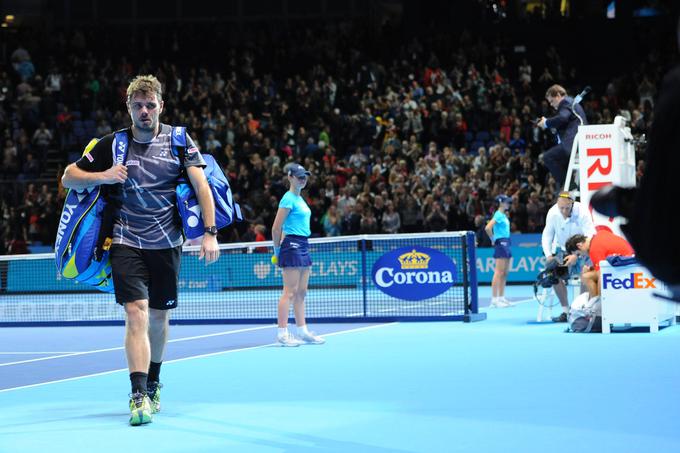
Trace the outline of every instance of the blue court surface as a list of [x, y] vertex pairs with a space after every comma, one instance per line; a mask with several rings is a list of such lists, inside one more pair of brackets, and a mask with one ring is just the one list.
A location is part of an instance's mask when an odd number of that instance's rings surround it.
[[[122, 452], [126, 451], [203, 452], [633, 452], [680, 451], [680, 326], [668, 327], [653, 335], [638, 328], [609, 335], [564, 333], [566, 324], [534, 324], [537, 308], [528, 286], [511, 286], [505, 294], [518, 304], [506, 309], [486, 309], [488, 320], [469, 324], [458, 322], [364, 324], [318, 324], [312, 327], [327, 339], [326, 345], [285, 348], [274, 347], [275, 325], [223, 325], [173, 326], [162, 373], [164, 406], [151, 425], [128, 427], [128, 381], [121, 326], [0, 328], [0, 452]], [[490, 288], [481, 287], [481, 305], [488, 305]]]

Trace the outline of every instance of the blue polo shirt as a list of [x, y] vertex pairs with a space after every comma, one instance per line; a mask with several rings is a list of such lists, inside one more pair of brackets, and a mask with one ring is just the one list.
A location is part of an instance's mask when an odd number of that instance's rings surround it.
[[492, 219], [496, 221], [493, 227], [493, 234], [494, 240], [508, 238], [510, 237], [510, 222], [508, 217], [506, 214], [499, 211], [496, 211]]
[[283, 224], [282, 230], [285, 235], [294, 235], [308, 237], [311, 235], [310, 225], [311, 211], [303, 197], [295, 194], [288, 190], [279, 202], [279, 208], [291, 209]]

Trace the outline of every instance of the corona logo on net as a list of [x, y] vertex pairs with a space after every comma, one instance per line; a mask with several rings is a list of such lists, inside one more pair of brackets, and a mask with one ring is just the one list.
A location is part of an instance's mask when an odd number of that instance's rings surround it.
[[422, 269], [427, 269], [429, 266], [430, 256], [424, 253], [418, 252], [414, 249], [410, 252], [399, 255], [398, 260], [403, 270]]
[[412, 246], [397, 249], [387, 253], [380, 257], [373, 266], [372, 275], [374, 284], [384, 293], [397, 298], [407, 300], [421, 300], [430, 298], [441, 294], [453, 286], [456, 280], [456, 266], [450, 257], [440, 251], [426, 247]]
[[646, 278], [643, 273], [639, 272], [629, 274], [629, 277], [623, 278], [614, 277], [612, 273], [604, 273], [602, 276], [602, 281], [603, 289], [656, 289], [655, 278]]

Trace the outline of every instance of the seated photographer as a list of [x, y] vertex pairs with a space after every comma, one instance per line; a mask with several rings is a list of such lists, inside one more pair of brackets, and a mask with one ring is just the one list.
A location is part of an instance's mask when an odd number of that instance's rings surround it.
[[634, 255], [634, 251], [630, 244], [622, 237], [616, 235], [607, 229], [600, 229], [591, 239], [579, 233], [569, 238], [566, 243], [566, 247], [567, 253], [571, 254], [575, 253], [581, 256], [589, 256], [593, 266], [584, 266], [581, 276], [582, 283], [585, 284], [591, 298], [600, 295], [599, 287], [600, 273], [599, 262], [612, 255], [629, 256]]
[[[558, 196], [555, 204], [548, 210], [544, 229], [542, 233], [542, 246], [546, 261], [546, 269], [560, 265], [568, 266], [570, 275], [578, 275], [586, 261], [587, 257], [580, 258], [575, 255], [565, 253], [567, 239], [578, 234], [588, 237], [593, 236], [596, 232], [590, 213], [567, 191], [561, 191]], [[553, 322], [567, 322], [569, 307], [566, 284], [562, 278], [556, 278], [557, 282], [552, 286], [560, 302], [563, 312], [560, 316], [552, 318]]]

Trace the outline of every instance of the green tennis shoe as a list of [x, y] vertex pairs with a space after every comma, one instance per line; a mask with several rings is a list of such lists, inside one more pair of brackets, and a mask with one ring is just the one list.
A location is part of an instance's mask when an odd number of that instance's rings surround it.
[[152, 411], [151, 402], [148, 396], [139, 392], [130, 395], [130, 418], [129, 422], [133, 427], [152, 422]]
[[150, 381], [147, 385], [147, 394], [151, 402], [152, 413], [156, 413], [160, 412], [161, 408], [161, 404], [160, 397], [161, 389], [163, 386], [162, 384], [156, 381]]

